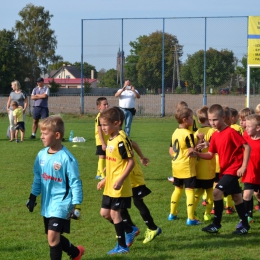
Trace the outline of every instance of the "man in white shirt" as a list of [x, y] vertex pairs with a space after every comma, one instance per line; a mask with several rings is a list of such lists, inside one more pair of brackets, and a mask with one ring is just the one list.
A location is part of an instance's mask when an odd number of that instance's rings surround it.
[[125, 117], [125, 128], [124, 130], [127, 135], [130, 136], [130, 133], [133, 116], [135, 113], [135, 99], [138, 98], [139, 100], [140, 96], [140, 95], [136, 89], [131, 84], [130, 80], [128, 79], [126, 79], [123, 88], [118, 90], [115, 95], [115, 97], [119, 97], [119, 107], [123, 110]]

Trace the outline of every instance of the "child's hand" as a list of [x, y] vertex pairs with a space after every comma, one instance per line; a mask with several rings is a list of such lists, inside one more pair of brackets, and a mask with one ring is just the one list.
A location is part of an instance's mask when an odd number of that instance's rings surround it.
[[203, 140], [204, 138], [204, 133], [199, 133], [198, 132], [197, 137], [199, 140]]
[[240, 167], [237, 171], [237, 175], [238, 177], [242, 177], [246, 169], [246, 167], [242, 167], [244, 166]]
[[113, 188], [116, 190], [120, 190], [122, 186], [122, 185], [121, 181], [118, 181], [114, 183]]
[[148, 165], [150, 161], [148, 158], [144, 157], [142, 158], [140, 158], [141, 163], [145, 166], [149, 166]]
[[197, 157], [197, 156], [196, 152], [194, 148], [188, 148], [188, 157]]
[[97, 186], [97, 190], [102, 190], [100, 189], [104, 188], [106, 180], [105, 177], [104, 179], [99, 182], [98, 182]]
[[201, 143], [196, 146], [196, 150], [198, 151], [202, 151], [204, 149], [209, 147], [209, 143], [205, 141]]

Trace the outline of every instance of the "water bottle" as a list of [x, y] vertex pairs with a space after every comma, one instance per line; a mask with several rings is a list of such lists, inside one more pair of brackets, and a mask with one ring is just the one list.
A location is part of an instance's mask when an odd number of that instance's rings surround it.
[[72, 129], [70, 132], [69, 138], [69, 142], [72, 142], [74, 134], [74, 131]]

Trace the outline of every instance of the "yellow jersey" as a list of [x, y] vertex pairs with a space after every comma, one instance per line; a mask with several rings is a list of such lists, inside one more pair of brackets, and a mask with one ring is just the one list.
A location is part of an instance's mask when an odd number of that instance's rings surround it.
[[240, 125], [236, 124], [232, 124], [230, 127], [237, 131], [242, 137], [243, 135], [244, 130]]
[[189, 130], [193, 133], [195, 133], [199, 127], [199, 124], [196, 116], [194, 114], [193, 116], [193, 125], [189, 127], [188, 126], [188, 130]]

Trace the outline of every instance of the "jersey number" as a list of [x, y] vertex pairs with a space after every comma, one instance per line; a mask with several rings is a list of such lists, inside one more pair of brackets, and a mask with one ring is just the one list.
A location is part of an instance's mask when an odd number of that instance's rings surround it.
[[172, 160], [175, 161], [177, 158], [179, 154], [180, 150], [179, 142], [177, 138], [174, 142], [173, 146], [173, 150], [175, 154], [175, 155]]

